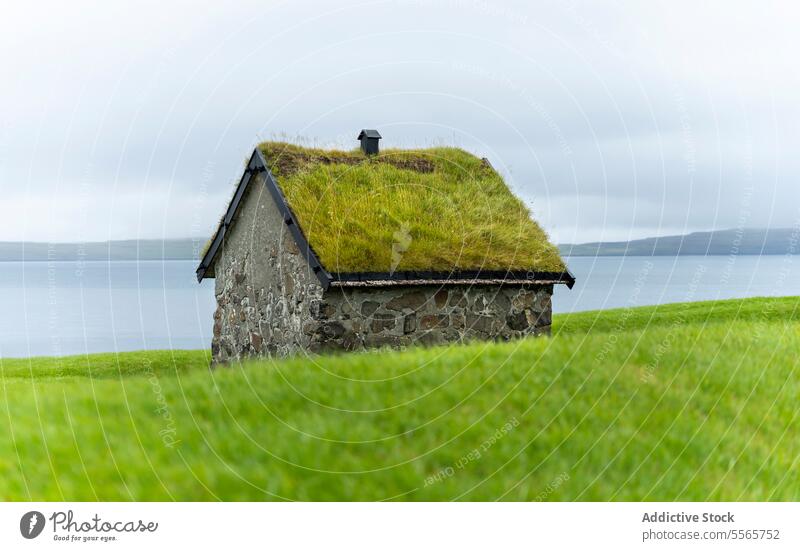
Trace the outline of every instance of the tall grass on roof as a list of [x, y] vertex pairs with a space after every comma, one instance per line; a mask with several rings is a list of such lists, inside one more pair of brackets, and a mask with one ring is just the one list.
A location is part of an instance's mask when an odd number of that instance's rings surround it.
[[443, 147], [420, 150], [386, 150], [369, 158], [359, 151], [346, 152], [304, 148], [286, 143], [268, 142], [259, 146], [309, 241], [326, 269], [333, 272], [382, 272], [428, 270], [448, 272], [452, 270], [526, 270], [562, 272], [565, 268], [557, 250], [520, 200], [513, 195], [499, 174], [484, 161], [460, 149]]

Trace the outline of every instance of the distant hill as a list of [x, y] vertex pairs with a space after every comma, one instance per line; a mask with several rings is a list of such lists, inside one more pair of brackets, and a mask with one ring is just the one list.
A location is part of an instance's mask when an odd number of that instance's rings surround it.
[[689, 255], [767, 255], [800, 254], [800, 232], [791, 228], [777, 229], [751, 229], [747, 228], [704, 232], [696, 232], [685, 235], [665, 236], [618, 242], [599, 242], [579, 244], [564, 244], [558, 245], [562, 255], [569, 256], [666, 256]]
[[[789, 228], [779, 229], [765, 229], [725, 230], [615, 242], [598, 242], [579, 244], [562, 244], [558, 246], [563, 256], [665, 256], [688, 255], [765, 255], [800, 254], [800, 232]], [[83, 259], [87, 261], [110, 260], [197, 260], [204, 244], [204, 240], [180, 239], [115, 240], [111, 241], [79, 243], [9, 242], [0, 242], [0, 261], [41, 261], [52, 260], [63, 261]]]
[[0, 242], [0, 261], [43, 261], [52, 260], [56, 261], [83, 260], [89, 261], [124, 260], [193, 260], [198, 258], [200, 249], [205, 241], [196, 241], [189, 238], [176, 239], [118, 240], [112, 241], [80, 243], [5, 242]]

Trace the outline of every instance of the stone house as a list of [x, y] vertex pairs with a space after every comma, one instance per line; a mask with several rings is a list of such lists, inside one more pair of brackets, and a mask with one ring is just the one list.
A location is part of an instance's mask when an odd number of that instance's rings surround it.
[[228, 207], [197, 269], [197, 279], [214, 278], [217, 307], [214, 317], [212, 352], [214, 362], [228, 362], [254, 355], [283, 356], [298, 353], [361, 349], [382, 346], [431, 345], [477, 339], [505, 340], [550, 332], [552, 286], [563, 283], [571, 288], [575, 280], [524, 205], [512, 193], [488, 161], [454, 148], [378, 151], [378, 131], [365, 130], [360, 133], [361, 149], [348, 152], [314, 149], [273, 142], [261, 143], [252, 153]]

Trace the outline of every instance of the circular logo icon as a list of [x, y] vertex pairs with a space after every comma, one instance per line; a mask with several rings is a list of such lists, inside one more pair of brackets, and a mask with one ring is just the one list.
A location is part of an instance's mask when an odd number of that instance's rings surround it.
[[30, 511], [23, 515], [20, 521], [20, 531], [23, 537], [27, 539], [33, 539], [40, 535], [44, 528], [45, 524], [45, 517], [41, 512], [35, 511]]

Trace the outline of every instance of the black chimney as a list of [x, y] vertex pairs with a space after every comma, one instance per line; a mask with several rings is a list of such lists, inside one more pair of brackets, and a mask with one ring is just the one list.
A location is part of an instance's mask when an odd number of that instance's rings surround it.
[[377, 130], [371, 129], [362, 129], [359, 134], [357, 139], [360, 140], [361, 146], [361, 150], [368, 155], [373, 155], [379, 152], [379, 141], [381, 137]]

